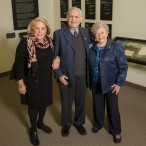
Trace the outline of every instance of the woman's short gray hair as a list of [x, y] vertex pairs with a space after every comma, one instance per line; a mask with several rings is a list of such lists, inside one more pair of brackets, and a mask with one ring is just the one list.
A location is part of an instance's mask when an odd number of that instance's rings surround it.
[[96, 31], [100, 28], [105, 28], [106, 32], [109, 33], [109, 28], [107, 24], [101, 21], [98, 22], [92, 25], [91, 31], [93, 36], [95, 36]]

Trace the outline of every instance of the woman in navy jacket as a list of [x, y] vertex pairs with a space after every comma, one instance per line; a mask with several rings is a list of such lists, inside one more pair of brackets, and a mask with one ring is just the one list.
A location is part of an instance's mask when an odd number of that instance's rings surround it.
[[121, 86], [123, 86], [126, 78], [128, 66], [127, 65], [127, 60], [124, 53], [124, 49], [121, 45], [114, 42], [108, 38], [109, 29], [107, 24], [106, 24], [102, 22], [98, 22], [93, 25], [91, 30], [95, 39], [94, 43], [90, 44], [89, 57], [89, 61], [90, 83], [90, 89], [92, 89], [93, 101], [93, 119], [94, 119], [93, 123], [92, 132], [97, 133], [103, 126], [104, 122], [105, 108], [105, 104], [106, 106], [107, 112], [107, 116], [109, 131], [113, 136], [113, 140], [116, 144], [121, 142], [121, 123], [119, 110], [118, 103], [118, 96], [120, 89]]

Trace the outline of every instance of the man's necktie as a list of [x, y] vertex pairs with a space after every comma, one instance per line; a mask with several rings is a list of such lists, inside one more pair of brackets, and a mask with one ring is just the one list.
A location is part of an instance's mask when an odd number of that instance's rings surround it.
[[78, 35], [77, 31], [74, 31], [74, 36], [76, 39]]

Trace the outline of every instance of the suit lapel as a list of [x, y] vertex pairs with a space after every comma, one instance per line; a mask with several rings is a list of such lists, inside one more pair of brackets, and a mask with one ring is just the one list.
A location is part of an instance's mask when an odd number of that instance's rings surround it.
[[88, 47], [86, 45], [88, 44], [86, 43], [87, 37], [83, 29], [79, 27], [79, 30], [81, 34], [82, 38], [84, 44], [86, 49], [88, 49]]
[[66, 39], [72, 48], [75, 49], [75, 47], [72, 40], [72, 35], [68, 27], [65, 27], [63, 33]]
[[[74, 51], [75, 49], [75, 47], [72, 40], [72, 35], [68, 27], [65, 27], [63, 33], [64, 36], [70, 45], [73, 49]], [[86, 49], [87, 52], [88, 50], [88, 44], [86, 43], [87, 39], [86, 33], [84, 31], [81, 27], [79, 27], [79, 31], [81, 34], [82, 39]]]

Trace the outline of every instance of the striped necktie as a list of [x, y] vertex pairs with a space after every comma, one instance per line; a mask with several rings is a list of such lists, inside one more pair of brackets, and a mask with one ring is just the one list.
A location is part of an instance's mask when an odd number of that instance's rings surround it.
[[76, 39], [78, 35], [77, 31], [74, 31], [74, 36]]

